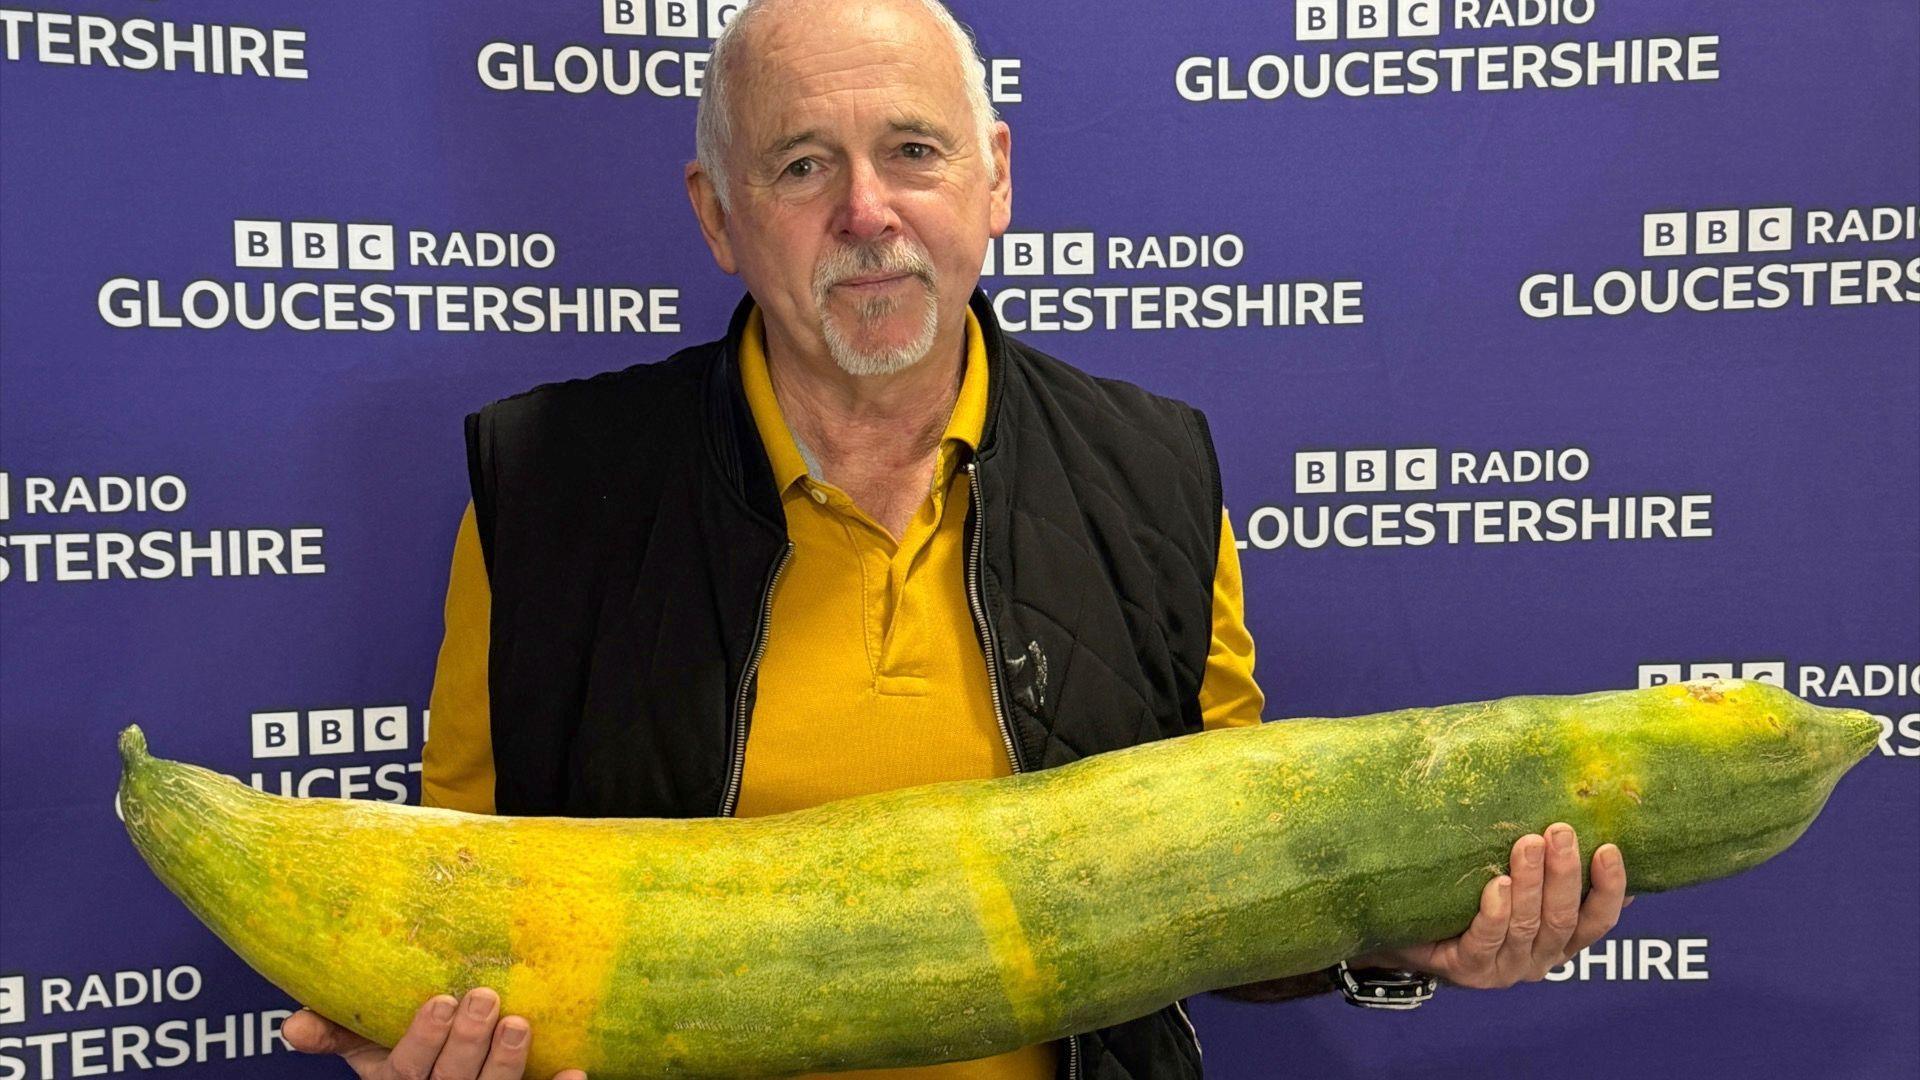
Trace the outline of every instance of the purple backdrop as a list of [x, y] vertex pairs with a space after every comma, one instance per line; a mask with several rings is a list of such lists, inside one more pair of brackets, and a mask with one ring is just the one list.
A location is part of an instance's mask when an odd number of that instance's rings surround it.
[[[1416, 1014], [1369, 1014], [1324, 998], [1273, 1007], [1195, 1000], [1210, 1076], [1484, 1077], [1911, 1076], [1920, 1047], [1920, 232], [1920, 11], [1911, 1], [1664, 0], [1026, 3], [966, 2], [1014, 133], [1015, 222], [983, 280], [1011, 327], [1070, 362], [1192, 401], [1209, 413], [1221, 450], [1270, 717], [1345, 714], [1520, 693], [1589, 691], [1724, 670], [1881, 715], [1888, 733], [1797, 847], [1745, 876], [1637, 902], [1610, 938], [1545, 982], [1496, 993], [1450, 991]], [[114, 731], [139, 720], [164, 754], [210, 764], [275, 791], [413, 799], [453, 530], [466, 494], [460, 416], [535, 383], [648, 360], [720, 333], [739, 286], [713, 269], [680, 190], [699, 71], [722, 2], [201, 3], [53, 0], [0, 14], [0, 1080], [150, 1072], [206, 1078], [342, 1076], [271, 1041], [286, 998], [245, 969], [145, 871], [113, 816]]]

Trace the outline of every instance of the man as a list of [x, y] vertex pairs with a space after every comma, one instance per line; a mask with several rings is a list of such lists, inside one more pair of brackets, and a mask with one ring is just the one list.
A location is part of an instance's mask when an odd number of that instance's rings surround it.
[[[987, 243], [1011, 221], [1010, 129], [994, 118], [970, 39], [935, 0], [762, 0], [744, 8], [714, 48], [685, 185], [714, 260], [748, 288], [725, 337], [655, 364], [539, 388], [468, 417], [472, 504], [460, 525], [423, 779], [426, 802], [482, 812], [633, 816], [773, 813], [890, 787], [1043, 768], [1136, 743], [1261, 719], [1233, 542], [1205, 421], [1188, 406], [1087, 375], [1002, 335], [976, 283]], [[1624, 896], [1625, 871], [1601, 848], [1583, 907], [1577, 842], [1562, 824], [1551, 852], [1538, 834], [1514, 845], [1511, 899], [1496, 879], [1461, 939], [1355, 958], [1351, 966], [1420, 969], [1471, 987], [1535, 980], [1612, 927]], [[303, 1011], [284, 1026], [296, 1048], [345, 1054], [361, 1077], [519, 1078], [532, 1033], [485, 988], [428, 1002], [391, 1055]], [[1199, 1076], [1199, 1047], [1177, 1003], [1133, 1022], [972, 1062], [886, 1072], [919, 1080]], [[1329, 988], [1322, 973], [1227, 992], [1245, 1000], [1281, 1000]]]

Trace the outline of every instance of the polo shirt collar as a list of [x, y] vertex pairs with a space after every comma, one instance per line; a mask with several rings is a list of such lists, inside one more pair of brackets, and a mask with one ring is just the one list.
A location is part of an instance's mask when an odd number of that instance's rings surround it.
[[[792, 434], [773, 390], [765, 351], [763, 317], [757, 304], [753, 305], [742, 333], [738, 353], [742, 385], [755, 424], [771, 464], [777, 489], [784, 492], [802, 478], [819, 479], [814, 462]], [[977, 451], [985, 426], [988, 401], [988, 368], [984, 333], [971, 306], [966, 311], [966, 353], [960, 389], [943, 434], [940, 455], [942, 473], [948, 472], [958, 444], [969, 451]]]

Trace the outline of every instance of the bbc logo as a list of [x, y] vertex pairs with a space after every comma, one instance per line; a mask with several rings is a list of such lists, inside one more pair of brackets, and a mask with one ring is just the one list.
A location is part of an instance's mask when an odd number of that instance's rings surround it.
[[1074, 276], [1091, 275], [1096, 271], [1097, 241], [1093, 232], [1025, 233], [1007, 232], [997, 241], [989, 241], [982, 273], [986, 276], [1000, 274], [1008, 276]]
[[1791, 206], [1745, 210], [1735, 209], [1645, 214], [1643, 220], [1643, 253], [1645, 257], [1665, 257], [1708, 254], [1786, 251], [1793, 245], [1793, 212]]
[[[260, 712], [251, 714], [253, 755], [254, 759], [299, 757], [304, 743], [306, 755], [324, 755], [405, 750], [410, 749], [409, 710], [405, 706], [313, 710], [306, 712]], [[422, 711], [422, 742], [425, 738], [430, 713]]]
[[255, 220], [234, 220], [233, 229], [235, 266], [245, 268], [341, 269], [344, 263], [346, 269], [391, 271], [395, 268], [395, 228], [389, 224], [373, 224]]
[[1296, 38], [1301, 41], [1327, 41], [1343, 39], [1383, 39], [1389, 37], [1436, 37], [1441, 29], [1441, 0], [1397, 0], [1397, 19], [1390, 18], [1395, 0], [1296, 0]]
[[1302, 451], [1295, 453], [1295, 493], [1301, 495], [1347, 492], [1436, 491], [1438, 480], [1438, 448], [1412, 448], [1394, 450]]
[[732, 18], [746, 4], [744, 0], [645, 0], [603, 0], [603, 31], [610, 35], [647, 36], [651, 14], [652, 36], [672, 38], [717, 38]]
[[1783, 661], [1759, 661], [1755, 662], [1708, 662], [1688, 664], [1668, 663], [1641, 664], [1638, 668], [1638, 682], [1641, 689], [1688, 681], [1711, 679], [1742, 679], [1782, 687], [1786, 685], [1787, 663]]

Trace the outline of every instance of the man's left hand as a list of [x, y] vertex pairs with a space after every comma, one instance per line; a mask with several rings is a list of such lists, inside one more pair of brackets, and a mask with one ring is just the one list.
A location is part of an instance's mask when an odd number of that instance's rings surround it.
[[1436, 975], [1451, 984], [1478, 989], [1499, 989], [1539, 980], [1615, 927], [1621, 909], [1633, 899], [1626, 896], [1626, 872], [1616, 844], [1604, 844], [1596, 851], [1590, 869], [1592, 888], [1582, 904], [1579, 840], [1570, 825], [1555, 822], [1544, 834], [1527, 834], [1514, 843], [1510, 861], [1511, 879], [1496, 877], [1483, 889], [1479, 911], [1463, 935], [1444, 941], [1367, 953], [1349, 960], [1349, 966], [1410, 969]]

